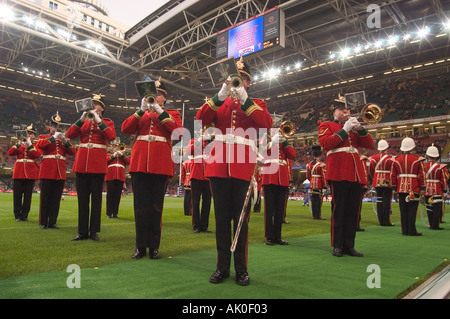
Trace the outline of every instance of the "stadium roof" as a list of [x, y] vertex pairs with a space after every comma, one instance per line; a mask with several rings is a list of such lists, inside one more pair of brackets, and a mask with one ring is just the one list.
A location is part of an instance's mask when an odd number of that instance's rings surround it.
[[[33, 24], [23, 19], [9, 19], [0, 15], [0, 89], [31, 96], [36, 99], [49, 99], [64, 105], [98, 92], [104, 94], [108, 103], [117, 106], [138, 106], [138, 102], [134, 82], [143, 79], [145, 75], [155, 78], [161, 77], [168, 84], [173, 104], [185, 102], [191, 107], [200, 106], [206, 97], [216, 93], [207, 71], [207, 66], [216, 62], [216, 38], [218, 32], [277, 6], [285, 13], [285, 47], [274, 51], [256, 53], [244, 57], [257, 77], [253, 82], [252, 95], [275, 101], [295, 101], [313, 93], [330, 93], [360, 90], [374, 83], [387, 83], [401, 78], [448, 71], [450, 65], [448, 20], [447, 15], [450, 9], [450, 0], [412, 0], [408, 1], [294, 0], [289, 1], [257, 0], [224, 1], [208, 0], [172, 0], [127, 31], [122, 39], [97, 30], [76, 25], [68, 29], [67, 18], [30, 2], [15, 0], [5, 0], [6, 5], [20, 16], [38, 17]], [[58, 32], [57, 26], [71, 33]], [[379, 12], [369, 5], [378, 5]], [[372, 22], [380, 22], [371, 28]]]

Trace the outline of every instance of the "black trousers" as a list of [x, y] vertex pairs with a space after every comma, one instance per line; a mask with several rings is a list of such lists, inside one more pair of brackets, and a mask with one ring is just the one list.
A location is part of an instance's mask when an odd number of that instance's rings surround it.
[[167, 184], [169, 179], [167, 175], [141, 173], [139, 172], [135, 172], [131, 174], [131, 178], [134, 197], [133, 199], [135, 220], [136, 238], [136, 248], [144, 251], [147, 247], [151, 250], [159, 249], [161, 236], [161, 225], [163, 206]]
[[[233, 178], [222, 178], [212, 177], [210, 180], [211, 189], [214, 202], [216, 229], [217, 263], [217, 269], [223, 271], [229, 271], [231, 260], [232, 228], [231, 224], [233, 223], [233, 233], [235, 233], [243, 206], [245, 201], [246, 195], [250, 182], [244, 180]], [[234, 266], [236, 272], [243, 272], [247, 271], [248, 228], [248, 214], [243, 222], [234, 253]]]
[[[399, 193], [398, 195], [399, 199], [399, 203], [401, 222], [402, 235], [416, 235], [417, 233], [416, 226], [415, 226], [419, 201], [417, 200], [411, 200], [408, 202], [406, 202], [406, 197], [410, 194], [406, 193]], [[415, 199], [419, 198], [419, 194], [415, 194]]]
[[377, 214], [380, 226], [389, 226], [391, 225], [390, 218], [391, 207], [392, 193], [392, 188], [388, 187], [376, 187], [377, 201]]
[[188, 216], [191, 215], [192, 215], [192, 194], [191, 189], [186, 189], [185, 187], [184, 192], [184, 215]]
[[106, 181], [107, 188], [106, 203], [106, 215], [109, 217], [113, 216], [117, 216], [119, 211], [119, 206], [121, 198], [123, 186], [124, 182], [120, 180], [108, 180], [110, 181]]
[[76, 185], [78, 201], [78, 233], [81, 235], [86, 236], [90, 234], [94, 234], [100, 231], [101, 218], [102, 200], [102, 193], [105, 174], [93, 173], [76, 173]]
[[286, 206], [286, 195], [288, 192], [288, 187], [286, 186], [275, 185], [269, 184], [271, 185], [263, 185], [265, 198], [264, 199], [265, 227], [265, 237], [268, 239], [281, 239], [282, 223], [285, 214]]
[[32, 195], [33, 188], [35, 180], [27, 179], [13, 179], [13, 210], [15, 219], [20, 219], [27, 220], [31, 205]]
[[[425, 200], [427, 213], [429, 224], [430, 229], [439, 229], [440, 227], [440, 223], [443, 211], [443, 202], [437, 202], [432, 204], [428, 204], [428, 201], [431, 196], [425, 196]], [[441, 195], [438, 199], [442, 199]]]
[[65, 180], [45, 179], [41, 179], [40, 204], [40, 213], [39, 224], [43, 226], [52, 226], [56, 225], [57, 220], [59, 213], [61, 198], [64, 188]]
[[320, 189], [313, 189], [314, 193], [310, 193], [310, 205], [313, 219], [321, 219], [321, 215], [322, 201], [323, 196], [316, 193], [318, 192], [322, 193], [322, 190]]
[[[205, 180], [191, 179], [191, 185], [192, 207], [192, 222], [194, 230], [207, 231], [208, 229], [211, 204], [211, 193], [209, 180]], [[200, 211], [200, 199], [202, 203]]]
[[361, 201], [362, 185], [356, 182], [342, 181], [330, 181], [330, 186], [332, 194], [332, 209], [331, 232], [331, 242], [333, 247], [340, 248], [345, 250], [354, 248], [356, 231], [358, 225], [359, 215], [359, 209]]

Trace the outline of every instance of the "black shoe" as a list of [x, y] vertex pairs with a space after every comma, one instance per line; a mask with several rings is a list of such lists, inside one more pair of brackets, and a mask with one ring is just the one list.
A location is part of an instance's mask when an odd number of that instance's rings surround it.
[[265, 243], [266, 245], [273, 246], [275, 243], [273, 239], [270, 239], [268, 238]]
[[91, 233], [89, 237], [91, 239], [95, 241], [99, 241], [100, 239], [98, 235], [96, 234], [98, 233]]
[[146, 254], [146, 250], [145, 248], [141, 249], [137, 248], [134, 253], [131, 257], [133, 259], [138, 259], [143, 258]]
[[87, 235], [83, 235], [79, 234], [74, 238], [73, 237], [72, 241], [76, 241], [83, 240], [87, 239], [88, 237]]
[[117, 214], [115, 214], [115, 216], [114, 214], [112, 218], [114, 218], [118, 219], [119, 218]]
[[277, 239], [276, 238], [274, 242], [280, 245], [289, 245], [287, 244], [289, 243], [284, 240], [280, 238]]
[[60, 228], [55, 225], [50, 225], [46, 228], [53, 229], [58, 229]]
[[157, 249], [151, 250], [150, 248], [149, 255], [150, 259], [160, 259], [160, 257], [159, 253]]
[[351, 248], [349, 249], [344, 251], [345, 254], [347, 254], [351, 256], [359, 257], [363, 257], [363, 254], [358, 252], [353, 248]]
[[244, 272], [240, 273], [236, 273], [236, 283], [241, 286], [245, 286], [249, 285], [250, 281], [250, 280], [249, 276], [247, 272]]
[[360, 227], [357, 227], [356, 231], [365, 231], [365, 229]]
[[196, 233], [200, 233], [200, 229], [196, 228], [192, 230], [194, 231], [192, 232]]
[[47, 229], [47, 226], [45, 225], [40, 225], [40, 228], [43, 229]]
[[229, 278], [230, 274], [229, 271], [225, 271], [225, 272], [218, 270], [216, 270], [210, 277], [209, 282], [214, 284], [221, 283], [227, 278]]
[[333, 251], [333, 256], [340, 257], [344, 256], [343, 255], [343, 250], [340, 248], [334, 248]]

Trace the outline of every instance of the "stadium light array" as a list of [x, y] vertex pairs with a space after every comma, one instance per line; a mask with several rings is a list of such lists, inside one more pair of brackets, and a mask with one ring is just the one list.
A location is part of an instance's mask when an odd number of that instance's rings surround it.
[[9, 21], [14, 19], [15, 17], [15, 15], [12, 9], [5, 5], [0, 5], [0, 20], [4, 19]]

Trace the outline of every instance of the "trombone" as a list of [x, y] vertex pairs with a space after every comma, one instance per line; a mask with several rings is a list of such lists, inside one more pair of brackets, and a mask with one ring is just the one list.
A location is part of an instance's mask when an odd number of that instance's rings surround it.
[[283, 137], [287, 138], [295, 134], [296, 128], [294, 123], [290, 121], [283, 121], [279, 129], [280, 134], [284, 136]]
[[378, 105], [371, 103], [369, 103], [364, 106], [360, 113], [352, 114], [345, 115], [345, 117], [355, 117], [360, 118], [367, 124], [376, 124], [380, 122], [383, 116], [383, 111]]

